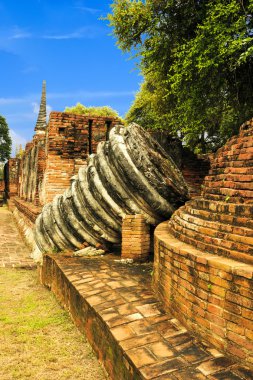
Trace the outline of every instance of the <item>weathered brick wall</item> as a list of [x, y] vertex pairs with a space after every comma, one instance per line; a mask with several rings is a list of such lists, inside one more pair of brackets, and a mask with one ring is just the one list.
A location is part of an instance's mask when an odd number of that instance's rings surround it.
[[245, 202], [253, 203], [253, 183], [252, 179], [253, 173], [253, 118], [241, 126], [239, 136], [235, 136], [228, 141], [225, 146], [219, 149], [212, 163], [208, 176], [205, 178], [203, 195], [208, 199], [230, 202], [247, 203]]
[[32, 141], [26, 144], [25, 152], [21, 159], [16, 158], [9, 160], [6, 166], [5, 173], [6, 186], [9, 196], [18, 195], [21, 199], [39, 206], [51, 201], [56, 194], [61, 194], [70, 184], [71, 177], [77, 173], [81, 165], [85, 164], [88, 155], [95, 152], [99, 142], [105, 140], [110, 128], [120, 122], [118, 118], [84, 116], [58, 112], [51, 112], [50, 118], [46, 133], [35, 134]]
[[229, 259], [212, 255], [198, 250], [175, 239], [169, 232], [167, 223], [165, 222], [158, 226], [155, 233], [154, 285], [159, 297], [170, 311], [195, 334], [213, 344], [220, 350], [234, 357], [238, 360], [243, 361], [252, 367], [253, 361], [253, 266], [245, 264]]
[[122, 227], [122, 239], [121, 258], [132, 259], [135, 261], [145, 261], [148, 259], [150, 252], [150, 226], [146, 222], [144, 216], [140, 214], [135, 215], [126, 215], [123, 220]]
[[251, 190], [253, 183], [253, 120], [242, 126], [239, 136], [236, 136], [229, 140], [225, 146], [218, 151], [213, 160], [210, 171], [204, 182], [204, 186], [202, 198], [197, 198], [189, 202], [184, 206], [176, 211], [170, 221], [170, 228], [173, 235], [182, 241], [203, 250], [253, 264], [253, 223], [252, 219], [253, 211], [253, 191]]
[[215, 155], [208, 175], [205, 179], [202, 196], [192, 199], [174, 213], [170, 221], [157, 227], [155, 234], [155, 251], [154, 284], [160, 298], [169, 309], [189, 328], [194, 332], [228, 354], [253, 366], [253, 292], [253, 190], [253, 119], [241, 126], [239, 136], [232, 137]]
[[12, 158], [8, 160], [8, 161], [5, 165], [4, 170], [4, 172], [5, 190], [8, 198], [17, 195], [18, 191], [19, 177], [19, 159], [15, 158]]
[[210, 162], [212, 158], [212, 155], [196, 155], [192, 153], [187, 150], [186, 149], [183, 153], [181, 170], [185, 180], [188, 186], [190, 198], [196, 197], [201, 194], [204, 180], [205, 176], [207, 175], [210, 168]]
[[41, 202], [44, 203], [50, 202], [56, 194], [61, 194], [70, 184], [71, 177], [77, 173], [81, 165], [85, 164], [87, 158], [90, 153], [95, 153], [99, 142], [106, 140], [106, 136], [109, 129], [119, 123], [119, 119], [107, 117], [97, 117], [87, 116], [58, 112], [51, 112], [47, 130], [46, 143], [46, 163], [45, 174], [41, 190]]
[[42, 208], [34, 205], [29, 202], [22, 200], [18, 197], [14, 197], [12, 198], [13, 204], [23, 215], [25, 215], [28, 220], [29, 220], [31, 225], [35, 223], [36, 219], [41, 212]]

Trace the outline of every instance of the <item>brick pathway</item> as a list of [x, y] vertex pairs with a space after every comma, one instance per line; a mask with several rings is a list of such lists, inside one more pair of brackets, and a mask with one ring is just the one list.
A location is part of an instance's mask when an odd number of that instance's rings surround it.
[[[127, 367], [133, 377], [121, 377], [126, 379], [179, 380], [253, 380], [253, 371], [235, 363], [207, 344], [194, 338], [171, 314], [165, 313], [161, 305], [153, 294], [151, 286], [151, 274], [152, 266], [131, 264], [126, 265], [116, 261], [117, 257], [110, 255], [99, 258], [71, 258], [59, 256], [46, 256], [43, 273], [44, 283], [50, 286], [62, 303], [66, 305], [79, 326], [87, 335], [95, 350], [102, 355], [104, 363], [114, 362], [107, 366], [113, 372], [116, 365], [120, 368], [119, 361]], [[113, 360], [110, 350], [106, 354], [107, 346], [113, 347], [117, 346], [119, 354], [115, 354]], [[105, 339], [114, 339], [106, 344]]]
[[33, 260], [28, 256], [30, 256], [30, 252], [23, 240], [18, 230], [11, 212], [5, 207], [0, 207], [0, 267], [11, 267], [30, 268], [35, 267]]

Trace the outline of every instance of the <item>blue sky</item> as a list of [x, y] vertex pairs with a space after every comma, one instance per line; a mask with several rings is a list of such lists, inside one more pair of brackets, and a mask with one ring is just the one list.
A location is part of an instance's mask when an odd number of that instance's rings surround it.
[[110, 10], [111, 1], [81, 0], [0, 0], [1, 23], [0, 28], [0, 62], [1, 66], [0, 107], [0, 114], [5, 117], [10, 128], [15, 145], [29, 141], [32, 137], [37, 116], [43, 78], [47, 83], [47, 96], [48, 110], [62, 111], [67, 106], [71, 106], [79, 102], [89, 106], [109, 105], [114, 108], [123, 116], [128, 109], [132, 101], [142, 79], [137, 69], [134, 61], [116, 47], [115, 40], [110, 34], [112, 30], [107, 26], [108, 22], [99, 20], [100, 16], [105, 16]]

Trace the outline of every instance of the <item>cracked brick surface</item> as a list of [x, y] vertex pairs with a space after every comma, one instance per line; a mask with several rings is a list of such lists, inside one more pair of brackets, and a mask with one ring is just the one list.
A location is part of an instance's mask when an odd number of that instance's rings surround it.
[[61, 302], [70, 312], [81, 331], [85, 332], [93, 347], [104, 364], [112, 379], [143, 379], [162, 380], [166, 379], [181, 380], [208, 379], [212, 380], [225, 379], [241, 379], [248, 380], [253, 379], [253, 371], [234, 362], [205, 342], [197, 339], [187, 331], [173, 315], [166, 313], [152, 291], [151, 282], [152, 264], [125, 264], [115, 261], [117, 257], [110, 255], [98, 258], [77, 258], [46, 255], [42, 271], [42, 279], [45, 285], [49, 286]]
[[30, 257], [30, 250], [25, 244], [18, 230], [11, 212], [5, 207], [1, 207], [0, 210], [0, 267], [11, 267], [32, 268], [36, 266], [33, 261]]

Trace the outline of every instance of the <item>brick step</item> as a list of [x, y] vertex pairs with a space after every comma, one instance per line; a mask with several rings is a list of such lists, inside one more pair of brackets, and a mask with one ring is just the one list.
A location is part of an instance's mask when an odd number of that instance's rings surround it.
[[246, 176], [252, 176], [253, 174], [253, 168], [241, 167], [236, 168], [230, 167], [226, 167], [228, 168], [214, 168], [210, 170], [209, 169], [208, 176], [212, 177], [216, 177], [216, 178], [220, 176], [223, 178], [229, 176], [227, 175], [232, 175], [236, 177]]
[[215, 159], [212, 163], [211, 170], [218, 169], [226, 169], [227, 167], [238, 168], [252, 168], [253, 164], [253, 159], [248, 159], [245, 157], [240, 160], [234, 161], [227, 161], [223, 160], [215, 161]]
[[250, 180], [246, 181], [242, 181], [229, 180], [224, 178], [219, 180], [214, 176], [210, 179], [205, 179], [205, 191], [207, 191], [209, 187], [210, 188], [226, 188], [242, 190], [253, 190], [253, 187], [252, 176], [248, 176]]
[[214, 188], [210, 187], [206, 187], [204, 193], [205, 196], [213, 196], [211, 195], [219, 196], [221, 200], [224, 199], [232, 201], [231, 200], [230, 198], [234, 197], [233, 198], [245, 200], [246, 203], [247, 199], [249, 201], [251, 200], [253, 203], [253, 191], [251, 190], [243, 190], [228, 188], [218, 188], [220, 187]]
[[158, 299], [153, 293], [149, 271], [146, 264], [142, 266], [126, 265], [118, 262], [118, 257], [108, 255], [102, 258], [73, 258], [55, 257], [46, 255], [44, 259], [42, 278], [43, 283], [51, 288], [61, 303], [71, 314], [74, 321], [82, 332], [86, 334], [87, 338], [108, 372], [111, 380], [157, 380], [200, 379], [217, 380], [223, 378], [237, 378], [242, 370], [250, 376], [253, 372], [247, 368], [242, 369], [242, 360], [237, 364], [238, 358], [230, 359], [213, 347], [209, 335], [206, 343], [195, 338], [170, 312], [166, 313]]
[[206, 199], [202, 197], [198, 197], [188, 202], [184, 205], [188, 206], [188, 205], [194, 209], [211, 211], [215, 213], [228, 214], [233, 214], [236, 216], [241, 216], [248, 217], [252, 218], [253, 212], [253, 205], [249, 204], [239, 204], [217, 201]]
[[225, 153], [231, 150], [244, 149], [251, 148], [253, 145], [252, 139], [249, 139], [246, 133], [244, 137], [243, 135], [239, 137], [238, 136], [234, 136], [222, 147], [217, 151], [218, 154]]
[[205, 196], [206, 200], [220, 202], [224, 203], [224, 202], [236, 204], [241, 204], [243, 199], [244, 204], [252, 204], [253, 202], [252, 198], [244, 198], [237, 196], [228, 196], [217, 194], [205, 194]]
[[245, 134], [243, 137], [243, 135], [239, 137], [238, 136], [234, 136], [229, 140], [227, 142], [223, 147], [219, 148], [218, 152], [221, 153], [223, 153], [229, 150], [234, 150], [242, 148], [243, 149], [251, 148], [253, 145], [253, 144], [252, 140], [247, 137], [249, 136]]
[[189, 214], [199, 218], [200, 219], [211, 221], [217, 221], [224, 224], [230, 224], [236, 227], [241, 228], [239, 227], [244, 227], [244, 232], [246, 236], [251, 236], [253, 227], [253, 222], [252, 218], [222, 213], [218, 213], [208, 210], [199, 209], [193, 208], [188, 204], [187, 204], [183, 207], [185, 207], [185, 211]]
[[[252, 357], [252, 335], [248, 334], [246, 326], [251, 330], [253, 329], [253, 316], [252, 311], [253, 294], [252, 290], [253, 280], [253, 265], [247, 265], [240, 262], [208, 253], [204, 250], [194, 248], [171, 235], [166, 221], [157, 227], [155, 231], [155, 241], [156, 245], [154, 271], [154, 285], [163, 301], [172, 312], [188, 327], [197, 334], [201, 334], [205, 339], [208, 335], [209, 342], [215, 342], [216, 347], [222, 347], [233, 355], [240, 355], [239, 362], [243, 362], [247, 355], [250, 361]], [[217, 374], [218, 379], [238, 379], [229, 373], [224, 377]], [[251, 379], [250, 375], [237, 378]], [[194, 378], [189, 376], [183, 379], [189, 380]], [[237, 352], [234, 348], [234, 343], [236, 343]]]
[[253, 238], [251, 232], [251, 236], [238, 235], [233, 233], [233, 226], [229, 225], [228, 226], [217, 223], [205, 221], [194, 217], [188, 214], [180, 213], [176, 213], [171, 221], [171, 226], [179, 225], [197, 234], [198, 238], [197, 240], [201, 240], [206, 238], [211, 238], [212, 244], [232, 249], [253, 255]]
[[241, 173], [231, 173], [231, 172], [212, 175], [210, 175], [210, 174], [205, 177], [205, 183], [207, 182], [211, 182], [228, 181], [232, 181], [238, 183], [236, 182], [242, 183], [240, 182], [247, 183], [251, 183], [252, 181], [253, 168], [251, 174]]
[[212, 162], [211, 167], [227, 165], [229, 162], [230, 166], [234, 166], [237, 167], [238, 165], [237, 163], [243, 164], [243, 166], [248, 166], [247, 164], [248, 160], [249, 162], [253, 160], [253, 153], [245, 151], [246, 152], [241, 152], [239, 149], [237, 154], [233, 154], [233, 152], [231, 151], [224, 152], [222, 155], [216, 156]]
[[213, 238], [208, 236], [199, 234], [180, 225], [175, 223], [172, 226], [172, 221], [168, 222], [170, 233], [180, 241], [190, 245], [204, 252], [208, 252], [216, 255], [233, 259], [248, 264], [253, 265], [253, 258], [251, 255], [232, 249], [232, 243], [230, 248], [226, 248], [220, 244], [220, 239]]

